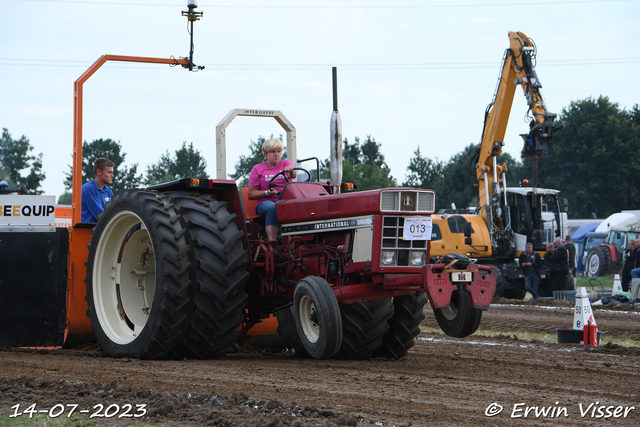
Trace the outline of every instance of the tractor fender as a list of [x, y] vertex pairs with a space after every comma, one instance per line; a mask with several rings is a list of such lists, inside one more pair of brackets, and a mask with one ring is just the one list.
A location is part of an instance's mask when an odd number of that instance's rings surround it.
[[600, 246], [606, 247], [608, 248], [611, 255], [611, 259], [613, 263], [617, 263], [619, 262], [616, 249], [614, 245], [608, 244], [603, 244]]
[[[236, 215], [235, 222], [238, 228], [238, 230], [243, 232], [242, 242], [245, 250], [250, 251], [250, 247], [243, 209], [239, 193], [235, 181], [231, 180], [209, 180], [209, 189], [221, 200], [227, 202], [229, 212]], [[252, 259], [250, 256], [246, 265], [247, 272], [253, 270]]]

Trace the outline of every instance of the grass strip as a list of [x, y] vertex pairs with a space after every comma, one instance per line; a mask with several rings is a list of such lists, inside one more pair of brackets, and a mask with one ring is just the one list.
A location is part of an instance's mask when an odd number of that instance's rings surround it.
[[[97, 425], [95, 420], [83, 418], [84, 417], [74, 415], [70, 418], [63, 416], [52, 418], [45, 414], [35, 414], [30, 419], [28, 414], [18, 417], [10, 418], [10, 415], [0, 415], [0, 427], [92, 427]], [[133, 423], [128, 427], [152, 427], [155, 425], [140, 423]], [[162, 426], [165, 427], [164, 423]]]
[[[491, 338], [503, 336], [514, 337], [522, 341], [541, 341], [545, 343], [553, 344], [557, 343], [557, 334], [538, 333], [523, 331], [501, 331], [480, 329], [470, 336], [479, 336]], [[602, 339], [602, 346], [608, 342], [626, 347], [640, 347], [640, 341], [637, 340], [612, 338], [603, 336]], [[434, 334], [445, 335], [439, 328], [420, 326], [421, 332]]]
[[96, 422], [93, 420], [84, 419], [81, 417], [74, 416], [70, 418], [63, 416], [52, 418], [44, 414], [36, 414], [30, 418], [28, 414], [12, 418], [8, 415], [0, 415], [0, 427], [84, 427], [95, 426]]
[[614, 274], [598, 277], [578, 276], [576, 282], [577, 282], [576, 287], [585, 287], [589, 291], [593, 290], [600, 291], [603, 287], [605, 291], [611, 291], [613, 288], [613, 283], [615, 278]]

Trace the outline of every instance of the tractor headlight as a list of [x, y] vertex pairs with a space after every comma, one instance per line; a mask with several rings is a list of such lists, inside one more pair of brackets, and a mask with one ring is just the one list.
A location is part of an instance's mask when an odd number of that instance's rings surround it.
[[415, 266], [420, 266], [424, 265], [426, 252], [424, 251], [410, 251], [409, 255], [409, 259], [410, 265]]
[[396, 251], [387, 250], [383, 250], [382, 252], [381, 250], [381, 265], [395, 265], [396, 263]]

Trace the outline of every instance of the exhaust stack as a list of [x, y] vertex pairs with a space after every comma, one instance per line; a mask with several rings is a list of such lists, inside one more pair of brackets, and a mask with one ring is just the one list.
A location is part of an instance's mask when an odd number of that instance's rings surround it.
[[342, 166], [342, 127], [340, 114], [338, 110], [337, 95], [337, 67], [332, 67], [333, 93], [333, 110], [330, 122], [330, 160], [331, 180], [337, 194], [340, 192], [343, 171]]

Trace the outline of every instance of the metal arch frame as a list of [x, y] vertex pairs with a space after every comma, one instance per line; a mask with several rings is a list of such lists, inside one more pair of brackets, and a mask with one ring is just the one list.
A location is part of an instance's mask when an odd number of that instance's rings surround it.
[[187, 66], [189, 62], [185, 59], [141, 57], [110, 55], [103, 55], [74, 82], [74, 138], [73, 161], [72, 190], [72, 226], [69, 230], [69, 249], [67, 267], [66, 317], [65, 324], [64, 345], [68, 346], [74, 343], [85, 342], [92, 339], [92, 326], [87, 314], [86, 288], [83, 286], [86, 275], [86, 268], [85, 263], [88, 256], [88, 247], [92, 237], [92, 228], [76, 227], [76, 223], [81, 223], [82, 154], [83, 142], [83, 84], [103, 65], [108, 61], [132, 62], [137, 63], [150, 63]]
[[282, 127], [286, 131], [287, 139], [287, 158], [296, 163], [297, 156], [296, 139], [296, 129], [280, 110], [275, 110], [237, 109], [232, 109], [219, 123], [216, 127], [216, 179], [223, 180], [227, 180], [226, 165], [226, 129], [233, 120], [239, 116], [268, 117], [274, 118]]
[[115, 55], [103, 55], [74, 82], [74, 139], [73, 162], [72, 191], [72, 225], [81, 222], [81, 198], [82, 176], [82, 164], [83, 98], [83, 85], [92, 75], [108, 61], [113, 61], [143, 63], [150, 63], [174, 65], [190, 65], [186, 59], [166, 58], [140, 57]]

